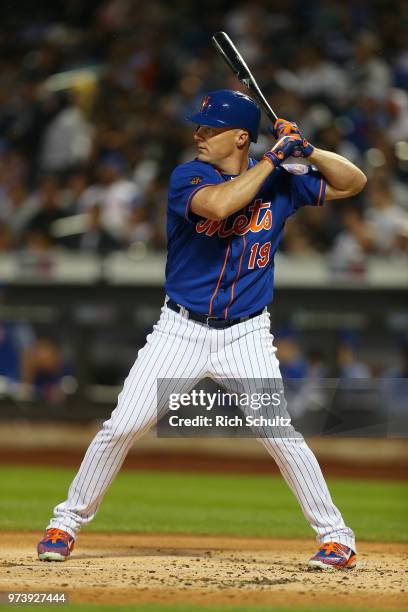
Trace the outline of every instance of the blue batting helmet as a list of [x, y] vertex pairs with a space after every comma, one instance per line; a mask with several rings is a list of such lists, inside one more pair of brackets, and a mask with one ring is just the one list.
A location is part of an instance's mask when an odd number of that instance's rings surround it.
[[211, 92], [204, 96], [198, 113], [191, 115], [185, 120], [201, 125], [224, 128], [240, 128], [247, 129], [253, 142], [257, 142], [261, 114], [260, 109], [254, 100], [241, 92], [224, 89]]

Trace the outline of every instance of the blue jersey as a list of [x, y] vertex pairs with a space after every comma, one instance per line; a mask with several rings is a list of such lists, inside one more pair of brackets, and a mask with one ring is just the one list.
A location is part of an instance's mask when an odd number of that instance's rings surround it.
[[[197, 160], [177, 166], [171, 175], [168, 194], [167, 227], [168, 253], [166, 268], [166, 293], [177, 303], [194, 312], [228, 319], [247, 316], [263, 308], [272, 301], [274, 281], [274, 256], [281, 240], [286, 219], [304, 205], [321, 206], [324, 201], [326, 183], [320, 173], [311, 167], [300, 164], [290, 164], [276, 168], [264, 182], [256, 196], [248, 205], [221, 221], [210, 220], [197, 215], [190, 210], [191, 201], [195, 193], [206, 186], [218, 184], [234, 178], [230, 175], [222, 175], [213, 165]], [[248, 169], [258, 163], [250, 158]]]

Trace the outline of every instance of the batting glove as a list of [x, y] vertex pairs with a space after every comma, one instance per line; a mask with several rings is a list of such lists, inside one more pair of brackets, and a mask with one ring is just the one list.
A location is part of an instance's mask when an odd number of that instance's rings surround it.
[[301, 133], [296, 123], [288, 121], [279, 117], [274, 124], [270, 129], [275, 138], [278, 140], [283, 136], [296, 134], [301, 136]]
[[300, 157], [302, 155], [301, 151], [302, 147], [302, 138], [298, 135], [288, 135], [279, 139], [272, 149], [264, 154], [263, 159], [265, 159], [272, 163], [274, 167], [277, 167], [290, 156]]
[[269, 130], [274, 136], [278, 141], [282, 136], [293, 135], [298, 135], [302, 140], [301, 146], [297, 147], [295, 153], [294, 151], [293, 156], [298, 157], [307, 157], [313, 152], [314, 148], [303, 136], [299, 128], [296, 123], [288, 121], [282, 118], [278, 118], [273, 126]]

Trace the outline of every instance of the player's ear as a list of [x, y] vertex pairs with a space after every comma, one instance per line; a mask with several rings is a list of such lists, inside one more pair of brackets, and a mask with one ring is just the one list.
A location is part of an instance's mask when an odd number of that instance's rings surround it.
[[247, 145], [249, 145], [250, 139], [249, 133], [247, 130], [239, 129], [238, 128], [236, 135], [236, 143], [239, 148], [243, 148]]

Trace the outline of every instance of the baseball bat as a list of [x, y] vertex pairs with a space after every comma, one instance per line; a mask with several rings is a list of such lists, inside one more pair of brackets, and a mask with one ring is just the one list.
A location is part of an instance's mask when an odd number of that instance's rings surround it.
[[246, 63], [229, 37], [225, 32], [218, 32], [212, 36], [212, 42], [217, 50], [222, 56], [232, 71], [241, 83], [247, 88], [263, 109], [270, 120], [274, 123], [278, 117], [267, 101]]

